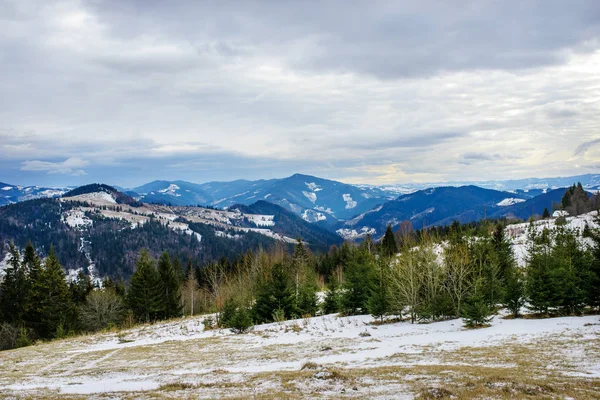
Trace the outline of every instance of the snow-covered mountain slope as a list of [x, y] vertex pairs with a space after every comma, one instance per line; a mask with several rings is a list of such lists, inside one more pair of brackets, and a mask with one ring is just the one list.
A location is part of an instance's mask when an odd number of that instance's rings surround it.
[[393, 228], [398, 226], [403, 221], [410, 221], [416, 230], [426, 226], [451, 224], [455, 219], [462, 223], [475, 221], [492, 214], [498, 209], [504, 209], [508, 198], [523, 200], [519, 194], [508, 193], [471, 186], [464, 186], [460, 187], [445, 187], [431, 188], [400, 196], [396, 199], [383, 204], [346, 222], [337, 232], [349, 238], [374, 229], [377, 235], [382, 235], [387, 225], [391, 224]]
[[72, 190], [60, 199], [38, 199], [0, 207], [0, 261], [4, 258], [9, 243], [13, 241], [22, 249], [30, 239], [42, 254], [46, 254], [50, 245], [54, 243], [59, 258], [67, 270], [79, 271], [82, 267], [88, 274], [93, 267], [99, 276], [127, 277], [131, 274], [139, 249], [147, 247], [158, 255], [163, 251], [168, 251], [179, 256], [181, 260], [193, 259], [197, 263], [210, 261], [223, 257], [235, 257], [250, 249], [269, 248], [279, 241], [286, 245], [295, 243], [299, 237], [312, 249], [327, 249], [332, 245], [341, 243], [342, 239], [335, 234], [305, 221], [297, 215], [279, 206], [262, 201], [253, 205], [225, 210], [186, 206], [170, 206], [142, 203], [106, 185], [92, 184]]
[[[519, 265], [522, 266], [526, 265], [527, 254], [529, 243], [528, 235], [530, 227], [539, 233], [546, 229], [551, 230], [557, 227], [557, 218], [553, 217], [532, 222], [508, 225], [504, 232], [511, 241], [515, 256]], [[591, 239], [583, 237], [582, 235], [585, 228], [594, 229], [600, 228], [598, 224], [597, 213], [598, 212], [594, 211], [589, 213], [571, 217], [566, 217], [563, 227], [567, 229], [577, 230], [580, 240], [590, 246], [594, 245]]]
[[141, 201], [177, 205], [209, 205], [225, 209], [235, 204], [251, 204], [259, 200], [265, 200], [283, 207], [299, 215], [309, 222], [344, 220], [371, 208], [395, 197], [395, 195], [375, 187], [357, 186], [307, 175], [296, 174], [287, 178], [255, 181], [240, 180], [231, 182], [211, 182], [203, 184], [197, 184], [181, 181], [157, 181], [132, 189]]
[[13, 185], [0, 182], [0, 206], [38, 198], [45, 198], [58, 197], [67, 192], [70, 188], [48, 188], [37, 186], [27, 186]]

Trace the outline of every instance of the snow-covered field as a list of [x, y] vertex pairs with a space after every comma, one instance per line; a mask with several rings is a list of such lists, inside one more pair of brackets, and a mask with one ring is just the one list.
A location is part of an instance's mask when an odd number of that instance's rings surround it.
[[413, 398], [418, 395], [441, 392], [461, 398], [519, 398], [534, 394], [546, 398], [596, 398], [600, 392], [600, 317], [594, 316], [531, 320], [494, 318], [490, 327], [474, 330], [464, 329], [460, 320], [414, 325], [404, 322], [376, 326], [370, 316], [339, 317], [328, 316], [256, 326], [249, 334], [235, 335], [226, 330], [204, 330], [201, 316], [141, 327], [119, 333], [106, 333], [68, 339], [0, 353], [0, 396], [115, 398], [343, 398]]

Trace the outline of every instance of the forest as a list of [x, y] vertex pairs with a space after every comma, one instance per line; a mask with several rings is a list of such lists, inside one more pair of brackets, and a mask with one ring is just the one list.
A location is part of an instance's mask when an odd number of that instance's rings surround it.
[[483, 327], [500, 308], [508, 310], [511, 318], [519, 318], [525, 309], [530, 317], [548, 317], [596, 312], [600, 306], [600, 233], [587, 228], [582, 241], [580, 232], [559, 224], [553, 229], [537, 230], [531, 222], [528, 235], [527, 263], [525, 268], [517, 266], [510, 242], [505, 236], [505, 224], [498, 221], [482, 221], [476, 224], [454, 224], [446, 228], [414, 231], [407, 229], [394, 233], [390, 226], [379, 243], [368, 237], [360, 244], [343, 243], [322, 254], [313, 254], [299, 238], [293, 250], [277, 244], [254, 251], [246, 251], [232, 261], [226, 257], [200, 265], [164, 251], [156, 260], [146, 248], [137, 254], [135, 270], [129, 281], [107, 279], [95, 286], [83, 272], [69, 284], [53, 247], [42, 260], [30, 241], [21, 255], [14, 244], [10, 249], [9, 266], [0, 288], [0, 345], [2, 349], [25, 346], [35, 342], [93, 331], [129, 328], [135, 324], [209, 313], [215, 317], [205, 319], [205, 329], [228, 328], [238, 333], [244, 333], [255, 324], [335, 313], [343, 315], [372, 314], [381, 323], [403, 320], [409, 323], [422, 323], [462, 317], [466, 327]]

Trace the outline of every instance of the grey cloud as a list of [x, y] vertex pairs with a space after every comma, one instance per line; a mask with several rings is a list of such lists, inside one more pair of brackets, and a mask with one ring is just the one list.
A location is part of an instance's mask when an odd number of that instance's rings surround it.
[[600, 144], [600, 138], [582, 143], [578, 145], [574, 153], [575, 156], [585, 155], [585, 154], [590, 148]]

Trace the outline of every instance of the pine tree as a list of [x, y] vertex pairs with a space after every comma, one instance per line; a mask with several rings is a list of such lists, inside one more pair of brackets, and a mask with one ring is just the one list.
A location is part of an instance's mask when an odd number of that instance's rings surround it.
[[[596, 229], [592, 236], [592, 239], [594, 244], [591, 250], [592, 252], [592, 261], [590, 267], [590, 279], [587, 290], [587, 303], [591, 306], [600, 308], [600, 230]], [[600, 213], [598, 213], [597, 222], [600, 222]]]
[[512, 268], [505, 276], [505, 287], [503, 295], [503, 304], [512, 314], [513, 318], [518, 318], [520, 314], [520, 309], [525, 305], [524, 292], [524, 282], [522, 274], [520, 270], [516, 268]]
[[483, 326], [489, 323], [493, 310], [487, 303], [481, 289], [481, 281], [475, 284], [474, 292], [467, 299], [464, 305], [461, 315], [464, 320], [466, 326], [471, 328]]
[[385, 262], [381, 261], [378, 270], [376, 273], [370, 295], [367, 301], [367, 309], [374, 318], [379, 318], [381, 322], [383, 322], [383, 318], [390, 310], [390, 304], [387, 285], [388, 279], [386, 272], [386, 267]]
[[390, 257], [394, 255], [398, 252], [398, 247], [390, 224], [388, 224], [383, 238], [381, 244], [382, 252], [385, 256]]
[[327, 286], [326, 295], [323, 304], [323, 313], [326, 314], [338, 313], [341, 309], [340, 304], [340, 285], [338, 279], [332, 275]]
[[0, 318], [7, 322], [14, 324], [18, 324], [22, 323], [24, 318], [27, 307], [27, 302], [29, 295], [30, 283], [25, 272], [25, 265], [21, 263], [21, 258], [18, 250], [12, 242], [9, 251], [10, 257], [8, 264], [8, 268], [5, 269], [5, 275], [4, 280], [0, 285]]
[[553, 264], [550, 252], [550, 241], [549, 234], [546, 229], [540, 234], [536, 232], [532, 226], [530, 230], [528, 237], [529, 242], [525, 289], [526, 297], [529, 304], [529, 308], [537, 312], [548, 314], [550, 308], [555, 302], [553, 298], [556, 292], [556, 287], [554, 277], [552, 270]]
[[37, 314], [39, 317], [39, 327], [37, 331], [42, 338], [61, 337], [75, 325], [77, 316], [75, 308], [62, 266], [60, 264], [53, 247], [51, 246], [43, 268], [39, 276], [37, 283], [32, 289], [37, 292], [36, 298], [40, 300], [37, 304]]
[[344, 278], [344, 290], [341, 296], [341, 303], [343, 311], [346, 315], [351, 315], [366, 311], [368, 299], [372, 290], [375, 276], [372, 261], [368, 258], [363, 257], [350, 261], [346, 268]]
[[174, 269], [167, 252], [163, 252], [160, 257], [158, 263], [158, 274], [160, 290], [161, 294], [160, 299], [160, 306], [159, 317], [165, 319], [175, 317], [181, 315], [180, 289], [178, 273]]
[[542, 217], [543, 219], [547, 219], [550, 218], [550, 214], [548, 208], [546, 207], [543, 212]]
[[136, 264], [136, 269], [131, 278], [127, 298], [127, 302], [137, 320], [149, 322], [157, 318], [158, 314], [161, 310], [161, 299], [162, 293], [158, 275], [155, 265], [155, 261], [145, 248], [141, 252]]
[[282, 264], [279, 263], [272, 266], [270, 278], [261, 284], [257, 291], [256, 300], [252, 311], [257, 322], [268, 322], [273, 320], [273, 314], [278, 310], [282, 311], [287, 320], [296, 314], [296, 309], [294, 287], [289, 275]]

